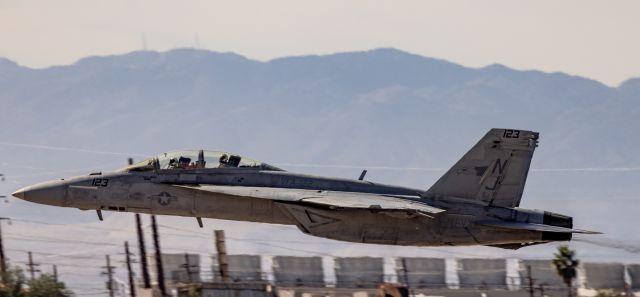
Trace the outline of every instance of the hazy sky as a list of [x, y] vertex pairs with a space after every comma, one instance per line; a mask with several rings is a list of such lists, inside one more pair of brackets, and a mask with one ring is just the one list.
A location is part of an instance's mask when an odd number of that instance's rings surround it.
[[476, 68], [497, 62], [518, 69], [537, 69], [547, 71], [561, 71], [595, 79], [614, 86], [628, 78], [640, 75], [640, 1], [433, 1], [360, 1], [330, 0], [235, 1], [83, 0], [0, 0], [0, 57], [7, 57], [25, 66], [38, 67], [71, 63], [84, 56], [114, 54], [143, 49], [144, 39], [149, 50], [165, 50], [177, 47], [197, 47], [220, 51], [231, 51], [256, 59], [263, 60], [292, 55], [319, 54], [387, 47], [393, 47], [427, 56], [441, 58]]

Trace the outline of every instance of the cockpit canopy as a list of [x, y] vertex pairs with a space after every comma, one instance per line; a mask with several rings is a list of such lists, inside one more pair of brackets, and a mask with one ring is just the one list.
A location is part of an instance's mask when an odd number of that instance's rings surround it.
[[160, 154], [156, 157], [150, 158], [124, 168], [124, 171], [143, 171], [164, 170], [189, 170], [202, 169], [225, 168], [254, 169], [260, 170], [283, 171], [274, 166], [234, 154], [225, 152], [217, 151], [191, 150], [185, 150]]

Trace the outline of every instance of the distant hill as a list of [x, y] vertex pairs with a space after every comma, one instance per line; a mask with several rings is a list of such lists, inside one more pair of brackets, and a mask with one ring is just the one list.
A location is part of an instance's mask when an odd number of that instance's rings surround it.
[[[0, 119], [0, 126], [14, 128], [0, 130], [0, 138], [15, 140], [41, 140], [49, 144], [63, 145], [69, 144], [129, 150], [134, 147], [142, 151], [155, 152], [159, 146], [173, 148], [185, 145], [224, 145], [271, 157], [277, 151], [286, 151], [288, 160], [296, 161], [311, 158], [335, 163], [368, 161], [369, 156], [397, 155], [403, 157], [375, 159], [383, 164], [404, 165], [442, 160], [437, 166], [447, 166], [452, 159], [443, 159], [439, 152], [453, 148], [461, 150], [488, 128], [494, 126], [519, 127], [542, 131], [545, 158], [537, 165], [578, 166], [619, 166], [631, 163], [640, 164], [640, 158], [631, 148], [640, 144], [634, 132], [640, 120], [637, 116], [639, 79], [631, 80], [616, 88], [611, 88], [595, 81], [563, 74], [513, 70], [500, 65], [474, 69], [393, 49], [386, 49], [330, 55], [283, 58], [263, 63], [232, 54], [189, 49], [180, 49], [163, 53], [137, 52], [119, 56], [95, 57], [83, 59], [73, 65], [34, 70], [19, 66], [7, 60], [0, 61], [0, 108], [9, 112]], [[294, 147], [281, 147], [290, 143], [293, 136], [297, 144], [318, 149], [324, 147], [329, 155], [321, 155]], [[180, 134], [180, 140], [162, 141], [157, 136]], [[611, 146], [612, 141], [622, 141], [627, 145]], [[447, 145], [432, 144], [447, 139]], [[579, 148], [588, 141], [589, 148]], [[247, 147], [246, 137], [253, 138]]]

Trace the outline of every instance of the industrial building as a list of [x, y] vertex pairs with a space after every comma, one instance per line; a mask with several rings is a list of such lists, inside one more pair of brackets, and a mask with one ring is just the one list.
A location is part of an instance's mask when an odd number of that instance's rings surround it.
[[[199, 256], [163, 255], [165, 263], [165, 275], [175, 295], [186, 296], [190, 288], [203, 296], [227, 296], [260, 297], [278, 296], [291, 297], [339, 296], [372, 297], [377, 294], [376, 289], [390, 279], [396, 280], [397, 284], [407, 288], [412, 295], [422, 294], [440, 296], [479, 296], [478, 291], [490, 296], [530, 296], [530, 287], [535, 296], [566, 296], [567, 289], [562, 280], [557, 274], [551, 260], [527, 259], [518, 260], [467, 258], [455, 259], [411, 257], [389, 259], [396, 265], [391, 275], [385, 274], [385, 258], [365, 257], [335, 257], [328, 262], [319, 257], [270, 256], [264, 262], [261, 255], [226, 255], [229, 279], [225, 281], [219, 274], [220, 269], [214, 256], [211, 277], [191, 276], [191, 281], [187, 278], [186, 266], [188, 258], [191, 273], [200, 272]], [[580, 295], [589, 296], [595, 294], [596, 290], [611, 289], [622, 292], [628, 289], [639, 291], [640, 264], [625, 265], [618, 263], [587, 263], [579, 265], [578, 287]], [[507, 261], [516, 261], [517, 265], [507, 265]], [[263, 267], [266, 263], [271, 263], [271, 267]], [[326, 275], [327, 270], [334, 272]], [[333, 267], [325, 267], [328, 263]]]

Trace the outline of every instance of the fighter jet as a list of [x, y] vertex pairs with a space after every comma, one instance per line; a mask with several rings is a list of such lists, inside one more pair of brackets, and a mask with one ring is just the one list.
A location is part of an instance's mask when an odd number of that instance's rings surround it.
[[26, 187], [14, 192], [13, 196], [36, 203], [87, 210], [96, 210], [101, 220], [103, 211], [129, 212], [190, 217], [195, 217], [202, 228], [202, 218], [207, 218], [276, 224], [293, 225], [306, 234], [349, 242], [411, 246], [456, 246], [483, 245], [510, 249], [556, 241], [570, 241], [573, 233], [598, 233], [573, 228], [572, 217], [544, 211], [519, 208], [533, 153], [538, 145], [539, 133], [530, 131], [511, 129], [492, 129], [428, 190], [381, 184], [364, 180], [366, 171], [357, 179], [322, 177], [289, 172], [268, 164], [232, 153], [202, 150], [193, 150], [164, 153], [116, 171], [62, 179]]

